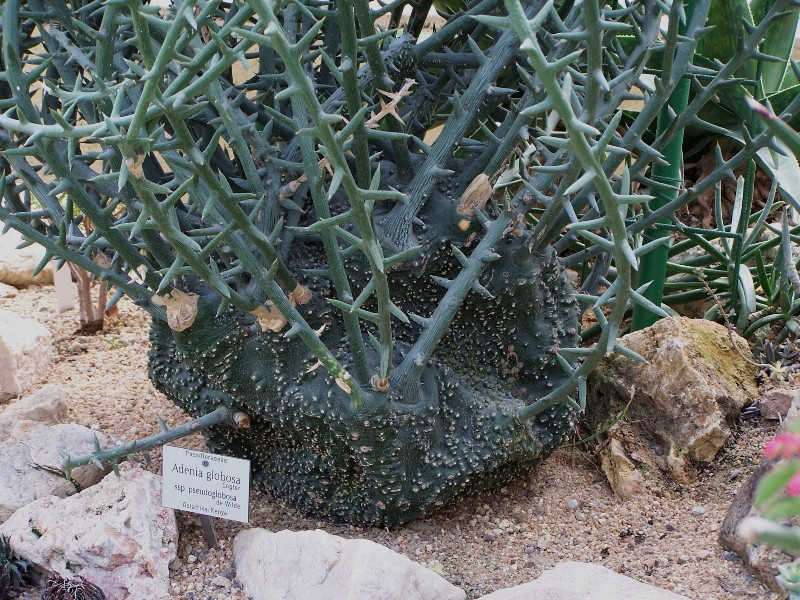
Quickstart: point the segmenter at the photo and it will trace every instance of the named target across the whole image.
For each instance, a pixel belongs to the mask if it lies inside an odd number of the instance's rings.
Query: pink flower
[[[763,452],[765,457],[771,459],[780,457],[789,458],[796,456],[800,456],[800,434],[792,432],[781,432],[766,445]],[[798,488],[798,495],[800,495],[800,488]]]
[[[789,480],[786,486],[786,492],[791,496],[800,496],[800,472],[798,472]]]

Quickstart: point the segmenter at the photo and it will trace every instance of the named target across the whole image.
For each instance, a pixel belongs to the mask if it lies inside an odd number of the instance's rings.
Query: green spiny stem
[[[636,267],[635,259],[631,258],[633,254],[627,240],[624,221],[619,209],[615,194],[587,138],[581,123],[574,113],[569,99],[565,95],[553,69],[542,52],[536,36],[536,28],[553,8],[553,1],[549,0],[531,23],[518,0],[504,0],[510,22],[522,41],[521,49],[525,51],[532,66],[539,75],[550,100],[561,118],[572,145],[572,150],[588,172],[592,173],[592,180],[606,208],[606,224],[612,235],[614,252],[617,263],[617,277],[609,292],[615,295],[608,322],[593,354],[587,357],[582,364],[569,375],[568,381],[549,394],[518,411],[518,417],[523,420],[531,418],[555,404],[566,400],[573,391],[606,353],[616,348],[616,335],[624,316],[631,289],[631,269]]]
[[[71,473],[74,469],[88,464],[115,463],[119,460],[135,453],[144,452],[216,425],[245,428],[249,426],[250,417],[244,413],[234,411],[225,406],[220,406],[210,413],[173,428],[165,430],[147,438],[126,443],[111,448],[101,449],[95,440],[96,450],[89,454],[73,458],[62,453],[64,459],[61,466],[67,478],[71,478]]]
[[[226,209],[230,217],[253,244],[263,255],[267,261],[278,264],[277,276],[282,285],[289,291],[293,291],[297,286],[297,282],[294,276],[279,256],[271,240],[254,224],[253,220],[244,212],[239,203],[222,184],[205,160],[200,164],[194,164],[196,172],[211,190],[212,194]],[[185,122],[168,115],[167,117],[184,149],[191,156],[192,149],[196,151],[191,134]],[[234,236],[229,236],[228,240],[236,254],[241,260],[251,262],[250,269],[254,268],[259,264],[249,249]],[[222,224],[227,223],[226,219],[219,218]],[[206,202],[200,200],[201,206]]]
[[[103,212],[86,192],[84,188],[67,164],[65,151],[60,152],[53,147],[56,143],[51,140],[36,140],[35,145],[41,159],[61,181],[68,184],[68,193],[73,202],[91,221],[95,227],[95,231],[102,235],[108,242],[115,249],[131,268],[142,266],[147,266],[137,248],[119,231],[110,226]],[[53,219],[57,221],[64,211],[57,205],[53,207],[55,201],[50,194],[43,190],[41,186],[37,185],[30,187],[42,205],[47,207]],[[13,165],[18,164],[16,157],[6,153],[6,159]],[[26,170],[23,165],[18,165],[15,172],[22,177]],[[148,285],[158,285],[154,276],[150,276],[146,278]]]
[[[176,136],[186,153],[195,164],[196,171],[211,190],[213,195],[226,207],[230,215],[241,231],[245,233],[267,260],[268,264],[278,263],[278,278],[288,291],[293,291],[297,286],[297,281],[285,265],[279,258],[276,250],[268,238],[250,219],[222,185],[217,177],[204,160],[195,158],[199,152],[184,120],[175,118],[169,111],[166,116],[173,128]],[[150,102],[145,91],[151,96],[160,96],[159,84],[174,49],[165,43],[157,58],[150,52],[144,52],[143,57],[149,69],[150,78],[145,83],[145,88],[139,101],[139,107]],[[241,261],[250,263],[249,268],[257,271],[263,268],[244,244],[240,242],[236,236],[228,236],[227,240]],[[218,281],[214,288],[224,297],[233,296],[239,306],[253,308],[252,303]],[[137,37],[150,36],[143,19],[134,19],[134,25]],[[194,265],[204,264],[190,256],[184,256],[185,261]],[[239,148],[249,159],[250,155],[246,148]],[[132,149],[131,142],[126,142],[122,147]],[[160,225],[168,227],[172,224],[168,221]],[[210,91],[221,90],[218,84]],[[174,231],[173,235],[179,238],[182,234]],[[133,123],[128,131],[135,133]],[[204,268],[204,272],[212,273],[208,269]],[[253,176],[260,185],[257,175]],[[148,85],[153,81],[157,82],[152,86]],[[138,156],[133,155],[132,159],[137,160]]]
[[[358,187],[349,168],[342,146],[331,129],[330,122],[333,116],[323,112],[311,83],[305,75],[302,64],[295,53],[295,48],[288,43],[281,26],[274,14],[274,3],[270,0],[261,0],[255,3],[260,18],[266,24],[264,35],[271,40],[274,48],[283,59],[291,85],[288,89],[298,94],[303,101],[312,120],[321,145],[325,147],[325,156],[336,172],[341,173],[341,184],[348,196],[355,221],[361,235],[361,248],[369,262],[372,274],[376,281],[376,291],[379,319],[379,340],[385,354],[391,358],[393,343],[391,320],[391,302],[384,263],[383,251],[376,238],[371,219],[371,209],[367,205],[368,192]],[[394,197],[399,194],[374,190],[370,197],[380,196],[386,198]],[[385,382],[389,377],[391,366],[390,362],[378,374]]]
[[[635,235],[665,219],[670,218],[679,208],[713,188],[719,180],[714,178],[707,178],[699,182],[662,207],[640,218],[628,227],[628,235]],[[771,125],[775,127],[775,132],[768,130],[762,132],[731,158],[718,166],[718,170],[732,172],[743,165],[761,149],[768,146],[772,138],[773,133],[786,143],[795,132],[779,118]],[[800,95],[786,107],[784,113],[788,119],[800,112]],[[594,247],[581,252],[580,261],[590,260],[603,252],[602,248]],[[761,105],[755,103],[754,110],[769,112]],[[608,166],[612,156],[605,162]],[[797,152],[800,157],[800,143]],[[773,247],[769,242],[765,242],[769,247]],[[742,260],[748,260],[746,255]],[[776,131],[781,131],[780,136]]]
[[[358,66],[357,37],[353,15],[353,7],[352,0],[340,0],[337,15],[338,24],[341,31],[341,48],[342,56],[340,64],[342,79],[342,86],[344,90],[350,119],[353,119],[362,107],[361,92],[358,81]],[[365,133],[362,128],[356,128],[353,134],[355,149],[357,179],[359,187],[368,187],[371,177],[369,158],[369,151]]]
[[[587,65],[586,70],[587,74],[597,74],[605,81],[602,71],[602,32],[600,26],[602,15],[597,2],[587,0],[584,4],[583,18],[586,29],[586,49]],[[600,81],[596,75],[586,78],[584,103],[585,121],[593,126],[597,117],[598,106],[601,96]]]
[[[312,138],[305,136],[299,136],[300,149],[306,169],[306,174],[315,210],[319,219],[323,220],[331,217],[330,207],[323,188],[324,178],[319,168],[317,155],[314,151]],[[320,234],[329,264],[330,276],[340,300],[352,302],[353,295],[335,235],[331,229],[325,227]],[[366,384],[371,380],[363,336],[361,332],[357,316],[349,311],[341,311],[354,364],[355,375],[361,384]],[[294,118],[301,130],[312,125],[306,107],[300,98],[296,95],[291,98],[291,102]],[[367,160],[367,186],[369,183],[369,171],[368,152],[364,138],[363,158]],[[284,18],[289,25],[294,23],[294,14],[290,11]],[[286,30],[288,36],[293,36],[296,28],[289,26]],[[343,32],[343,43],[349,34],[346,28]],[[356,131],[364,131],[357,127]],[[351,119],[356,114],[352,112]]]
[[[211,285],[221,296],[230,300],[235,305],[247,311],[253,310],[256,306],[254,302],[228,286],[215,271],[213,271],[199,255],[197,243],[192,240],[178,228],[156,198],[146,180],[134,176],[130,181],[143,205],[154,222],[175,251],[177,256],[175,265],[175,269],[185,263],[196,273]],[[169,282],[169,278],[165,277],[159,291]]]
[[[216,79],[216,73],[226,70],[237,60],[237,52],[231,52],[219,59],[218,63],[212,62],[218,52],[217,44],[207,44],[187,63],[182,64],[178,75],[170,81],[163,93],[164,97],[172,97],[181,92],[187,97],[193,97],[195,93],[202,94],[212,80]],[[217,32],[218,38],[226,38],[230,36],[232,31],[245,25],[255,12],[250,3],[242,3],[238,5],[237,11]],[[213,71],[208,69],[208,64],[217,64]],[[199,71],[203,71],[202,75],[198,76]]]
[[[738,306],[737,299],[739,288],[738,282],[740,265],[742,264],[742,256],[744,251],[743,244],[749,222],[748,218],[752,210],[756,169],[755,159],[751,158],[747,163],[744,182],[743,199],[738,222],[738,229],[743,238],[734,242],[732,250],[734,261],[733,269],[731,273],[731,307],[742,316],[743,310]],[[759,82],[761,82],[764,62],[757,58],[756,75],[753,92],[753,97],[758,100],[762,100],[764,96],[762,87]],[[749,121],[744,125],[751,134],[755,131],[757,124],[757,118],[755,114],[751,114]],[[771,0],[765,0],[765,13],[768,14],[772,4]],[[763,53],[765,44],[763,40],[759,47],[759,51]]]
[[[447,284],[447,291],[428,320],[429,324],[425,326],[413,347],[408,352],[392,378],[392,384],[396,383],[403,392],[404,401],[415,404],[419,391],[419,382],[423,370],[439,342],[446,333],[468,293],[474,289],[480,275],[489,263],[499,256],[493,252],[495,247],[513,218],[514,212],[503,210],[497,218],[489,224],[485,234],[457,276]],[[454,252],[459,252],[454,246]]]
[[[713,188],[716,182],[710,179],[698,182],[698,183],[664,206],[643,217],[629,227],[629,233],[635,234],[659,221],[701,194]],[[757,151],[767,146],[771,140],[773,135],[771,131],[762,132],[730,159],[724,162],[719,168],[726,171],[732,171],[745,164],[751,158],[756,155]],[[784,114],[792,116],[800,112],[800,95],[785,108]],[[793,131],[787,125],[786,131]]]
[[[646,61],[646,55],[660,35],[659,20],[655,18],[645,21],[649,28],[640,36],[647,42],[640,45],[630,55],[623,71],[611,85],[611,96],[606,103],[602,104],[598,114],[607,114],[615,109],[633,84],[639,80]],[[618,147],[629,148],[641,143],[641,139],[657,116],[661,107],[666,101],[672,89],[658,88],[626,130],[621,139],[614,142]],[[552,209],[550,217],[541,221],[534,230],[535,248],[555,243],[560,230],[568,224],[570,218],[564,213],[559,214]],[[609,178],[619,169],[626,157],[617,153],[610,153],[603,163],[603,169]],[[558,173],[536,173],[530,185],[536,189],[547,189],[558,177]],[[587,204],[587,198],[592,189],[590,185],[575,195],[572,204],[575,212],[579,214]],[[565,151],[560,151],[554,158],[552,164],[558,164]],[[557,250],[563,250],[566,239],[561,243],[556,243]],[[635,173],[633,167],[629,167],[633,177]]]
[[[193,9],[193,3],[188,1],[181,4],[164,42],[157,54],[152,41],[149,27],[141,12],[131,5],[131,11],[136,35],[139,42],[139,50],[146,65],[149,70],[145,77],[145,82],[140,102],[136,106],[132,121],[128,129],[125,141],[122,146],[123,153],[126,157],[135,158],[142,153],[139,147],[140,132],[145,123],[147,108],[152,104],[154,99],[160,99],[159,87],[162,83],[174,51],[176,43],[183,27],[188,25],[187,14]]]
[[[383,224],[384,231],[396,249],[403,250],[413,245],[411,228],[413,220],[421,209],[435,183],[435,178],[431,177],[431,172],[436,168],[441,168],[452,153],[453,148],[462,139],[478,113],[489,88],[501,70],[506,67],[518,47],[517,35],[512,31],[506,30],[494,45],[490,56],[479,68],[459,103],[463,114],[456,114],[455,104],[451,115],[412,181],[406,202],[396,204]],[[525,11],[533,15],[542,6],[543,2],[532,2]]]
[[[375,85],[379,90],[392,91],[393,81],[388,77],[385,65],[382,58],[378,42],[370,39],[366,44],[365,53],[374,78]],[[407,181],[411,176],[413,172],[410,153],[406,142],[402,140],[392,140],[392,146],[398,171],[398,175],[402,181]],[[369,6],[368,0],[353,0],[353,4],[360,29],[362,38],[369,38],[376,33]],[[390,117],[384,121],[388,130],[395,133],[402,133],[401,125]]]
[[[28,239],[42,246],[53,256],[60,256],[122,290],[130,297],[134,299],[149,300],[153,293],[147,288],[132,282],[126,276],[106,270],[83,254],[61,245],[57,241],[37,230],[0,206],[0,221],[11,225]],[[146,303],[145,308],[152,314],[164,317],[164,310]],[[0,187],[5,187],[5,176]]]
[[[652,166],[651,175],[652,180],[666,183],[674,187],[674,191],[666,191],[659,189],[651,190],[655,198],[649,202],[650,210],[656,210],[677,197],[680,184],[683,180],[683,129],[679,129],[662,151],[667,164],[657,163]],[[661,304],[664,282],[666,278],[666,265],[669,252],[669,244],[664,244],[652,250],[643,256],[640,263],[639,280],[640,284],[651,283],[644,294],[646,298],[657,305]],[[673,120],[676,114],[680,114],[687,109],[691,81],[682,78],[675,87],[668,102],[662,109],[657,122],[657,137],[663,134]],[[668,34],[668,38],[677,39],[678,35],[685,36],[695,8],[693,0],[688,0],[685,6],[684,22],[679,22],[679,7],[684,8],[678,3],[673,3]],[[660,317],[640,304],[634,307],[631,329],[635,331],[652,325]],[[653,228],[644,232],[644,243],[669,236],[669,230]],[[671,58],[668,53],[665,57],[665,66]]]
[[[684,112],[677,114],[668,128],[654,142],[651,147],[656,150],[660,150],[671,138],[675,131],[682,130],[688,126],[696,119],[698,111],[717,93],[720,88],[726,85],[738,69],[742,67],[757,50],[768,30],[791,0],[777,0],[769,12],[759,24],[750,34],[744,42],[742,50],[721,67],[712,81],[707,84],[702,90],[696,93]],[[704,16],[707,12],[709,2],[700,3],[700,0],[696,0],[694,7],[695,16]],[[639,173],[648,161],[639,158],[631,168],[632,174]],[[678,78],[681,73],[673,73],[673,77]],[[701,13],[699,9],[707,9]],[[693,43],[686,42],[693,47]],[[692,37],[690,32],[687,37]],[[677,61],[678,66],[682,61]]]
[[[456,37],[464,34],[470,35],[477,24],[473,17],[476,15],[489,14],[500,4],[499,0],[482,0],[482,1],[470,7],[460,15],[448,21],[442,28],[423,40],[419,40],[414,47],[414,51],[420,61],[424,55],[425,56],[435,49],[444,46],[447,42]]]
[[[215,107],[228,132],[231,145],[234,149],[244,172],[245,176],[253,194],[258,195],[262,186],[261,181],[257,173],[257,168],[241,129],[244,124],[235,122],[232,117],[231,106],[219,81],[215,80],[208,95],[210,103]],[[247,126],[254,130],[252,124],[248,122]]]

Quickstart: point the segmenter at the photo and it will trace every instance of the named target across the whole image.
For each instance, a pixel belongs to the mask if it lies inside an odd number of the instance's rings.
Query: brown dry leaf
[[[306,303],[311,300],[312,296],[312,292],[308,287],[298,284],[296,288],[289,294],[289,298],[293,305],[302,305]]]
[[[135,159],[131,157],[127,157],[125,160],[128,171],[133,176],[138,179],[144,178],[143,165],[144,156],[137,156]]]
[[[153,296],[152,300],[155,304],[165,306],[167,314],[167,322],[169,327],[174,331],[183,331],[192,325],[197,315],[198,310],[197,307],[199,296],[193,293],[185,293],[174,288],[172,291],[163,296]]]
[[[492,194],[493,188],[488,175],[484,173],[480,173],[469,185],[463,193],[457,207],[457,211],[460,215],[469,216],[473,216],[477,208],[479,210],[483,208]]]
[[[369,128],[378,128],[380,122],[385,116],[390,115],[394,116],[401,124],[405,123],[396,111],[397,107],[403,98],[411,94],[410,88],[416,83],[411,79],[406,79],[398,92],[390,92],[379,89],[380,93],[391,99],[388,104],[381,100],[381,110],[377,114],[373,113],[371,117],[364,125]]]
[[[286,325],[288,321],[272,301],[268,301],[251,312],[258,319],[262,332],[267,331],[278,332]]]

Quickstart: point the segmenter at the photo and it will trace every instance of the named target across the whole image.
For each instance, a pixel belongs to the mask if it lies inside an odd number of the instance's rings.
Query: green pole
[[[651,177],[654,181],[672,186],[670,190],[654,189],[650,192],[654,197],[649,204],[651,210],[656,210],[677,197],[680,184],[682,180],[682,154],[683,132],[681,129],[664,148],[662,152],[668,164],[654,163],[651,170]],[[661,306],[663,294],[669,248],[668,243],[654,248],[640,259],[638,285],[652,282],[643,295],[657,306]],[[657,136],[661,135],[674,119],[674,114],[680,114],[687,109],[691,79],[682,78],[675,87],[667,104],[662,108],[657,121]],[[645,328],[655,323],[659,317],[637,303],[634,307],[631,327],[633,331]],[[693,13],[695,0],[687,0],[685,4],[685,20],[678,25],[679,34],[684,35]],[[671,235],[668,229],[651,229],[644,231],[644,243]],[[661,223],[671,223],[668,218]]]

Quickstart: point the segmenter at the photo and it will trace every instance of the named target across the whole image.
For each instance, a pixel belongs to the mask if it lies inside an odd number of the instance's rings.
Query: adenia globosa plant
[[[436,31],[423,31],[433,0],[195,0],[160,7],[137,0],[7,0],[2,7],[0,166],[3,175],[0,220],[46,248],[46,259],[63,258],[91,272],[113,289],[112,303],[125,294],[152,315],[149,375],[158,389],[195,418],[224,407],[249,417],[248,429],[220,423],[205,430],[209,449],[252,460],[253,481],[308,513],[339,521],[372,525],[398,525],[522,474],[571,435],[585,400],[586,375],[608,351],[632,354],[615,341],[632,303],[666,315],[634,281],[638,259],[666,239],[643,243],[641,233],[731,173],[771,141],[768,131],[748,138],[738,152],[690,190],[648,177],[666,144],[687,126],[704,126],[697,113],[729,84],[736,66],[757,51],[765,32],[795,3],[776,0],[758,24],[742,29],[742,52],[714,69],[691,64],[712,0],[475,0],[444,11]],[[692,98],[664,131],[653,136],[657,116],[682,77],[692,79]],[[579,347],[580,315],[588,307],[602,328],[593,346]],[[669,191],[675,198],[656,211],[646,207],[652,198]],[[583,277],[573,281],[565,267],[585,264]],[[787,115],[800,111],[800,100],[789,104]]]

